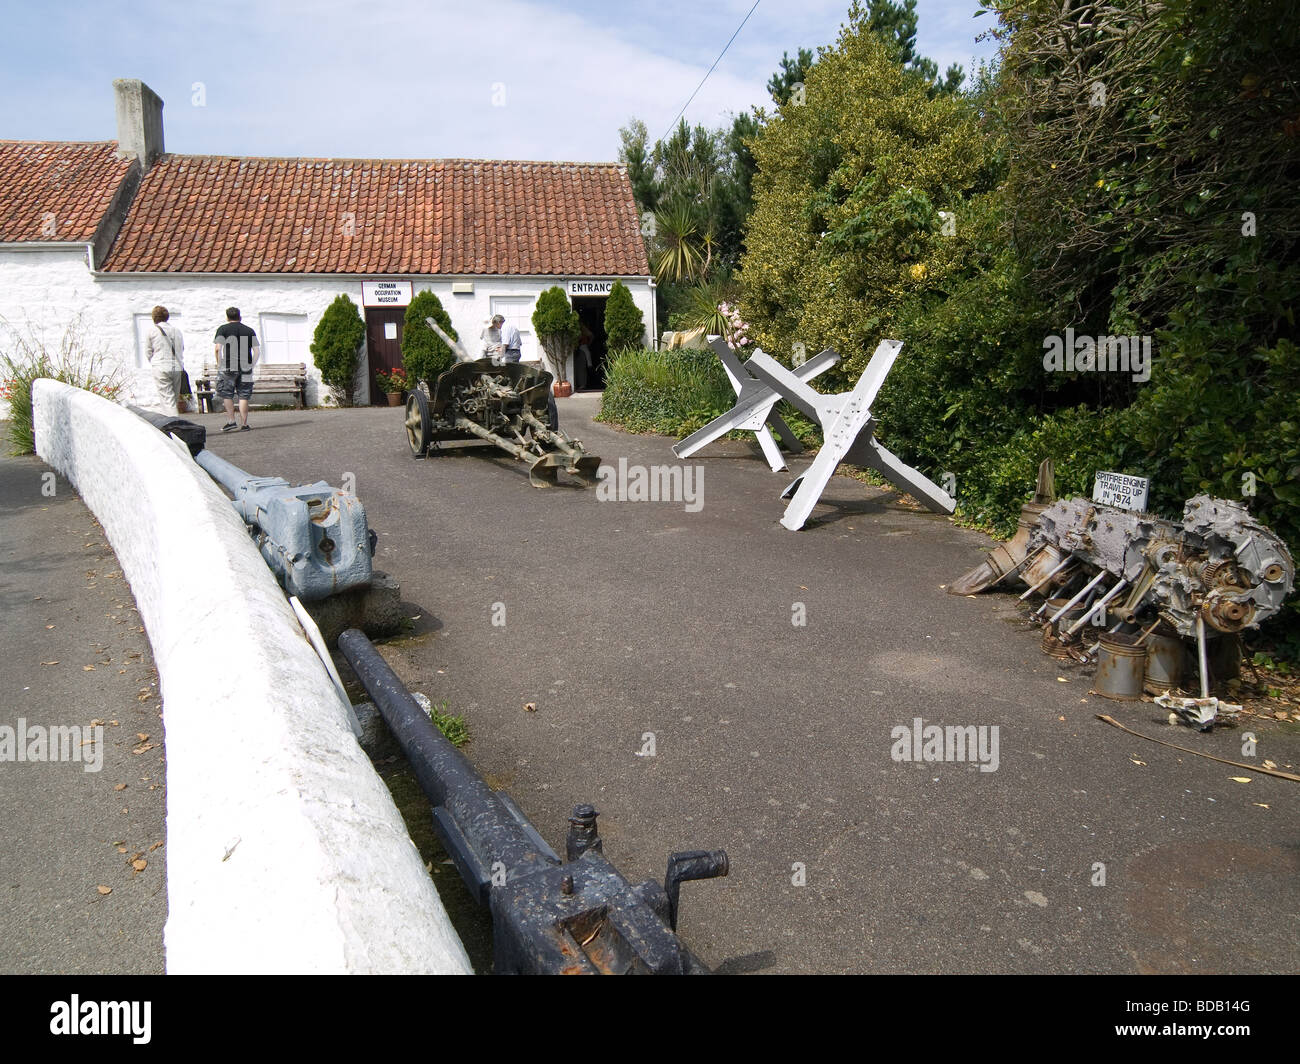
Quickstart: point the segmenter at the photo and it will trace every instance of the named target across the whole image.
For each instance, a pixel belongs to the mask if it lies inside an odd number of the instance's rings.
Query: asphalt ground
[[[353,484],[380,539],[376,564],[399,579],[415,631],[383,648],[407,683],[468,717],[473,739],[465,751],[493,785],[507,790],[559,851],[571,807],[586,800],[598,806],[606,854],[631,878],[661,878],[669,851],[724,847],[732,858],[729,878],[684,886],[680,933],[705,962],[722,972],[1293,972],[1300,968],[1296,784],[1177,752],[1127,735],[1095,719],[1099,711],[1148,734],[1235,760],[1300,763],[1297,726],[1257,719],[1255,760],[1243,755],[1241,729],[1204,735],[1169,724],[1152,703],[1114,703],[1089,694],[1089,678],[1046,657],[1010,593],[957,599],[941,587],[976,564],[992,541],[846,476],[832,480],[811,528],[795,534],[779,526],[787,474],[772,474],[751,443],[727,440],[680,464],[666,438],[627,435],[591,421],[597,396],[561,400],[562,425],[611,465],[688,465],[703,471],[701,504],[601,501],[592,487],[531,488],[522,464],[484,452],[411,458],[398,409],[254,413],[255,432],[221,435],[219,415],[203,417],[213,450],[255,474]],[[892,730],[913,723],[999,728],[997,771],[969,763],[895,761]]]
[[[163,741],[156,672],[135,602],[99,525],[68,483],[35,458],[0,458],[0,728],[13,729],[9,753],[0,745],[0,973],[162,973],[162,931],[166,916]],[[94,727],[103,728],[96,747],[75,747],[79,760],[49,760],[49,748],[32,742],[31,728],[78,727],[82,742],[93,741]],[[29,733],[24,750],[45,759],[16,761],[20,720]]]
[[[563,425],[608,462],[702,468],[702,504],[600,501],[594,488],[532,489],[522,464],[483,452],[412,460],[397,409],[253,412],[253,433],[220,434],[221,415],[200,415],[213,450],[255,474],[354,485],[379,536],[378,564],[400,580],[414,632],[381,648],[409,685],[467,716],[473,738],[465,750],[490,783],[509,792],[558,851],[574,804],[595,803],[607,854],[631,879],[661,878],[669,851],[726,847],[731,876],[684,886],[680,930],[687,944],[719,972],[1296,972],[1300,955],[1296,898],[1296,785],[1143,742],[1094,719],[1102,711],[1142,732],[1246,762],[1240,729],[1204,735],[1168,726],[1158,707],[1091,697],[1087,677],[1046,657],[1010,594],[954,599],[941,586],[973,566],[991,541],[850,478],[834,478],[812,528],[793,534],[779,525],[786,474],[772,474],[750,444],[726,441],[681,464],[664,438],[631,436],[588,421],[597,399],[582,395],[560,403]],[[161,834],[162,796],[151,759],[111,735],[103,772],[83,775],[77,766],[0,765],[6,809],[7,872],[0,966],[9,971],[160,971],[163,848],[136,874],[127,861]],[[148,649],[94,522],[61,482],[54,500],[39,496],[39,461],[2,464],[6,655],[0,680],[28,716],[73,723],[93,712],[137,733],[158,731],[157,701],[135,702],[148,685]],[[999,729],[997,771],[967,763],[895,761],[892,729],[923,723]],[[1256,719],[1256,761],[1300,763],[1296,726]]]

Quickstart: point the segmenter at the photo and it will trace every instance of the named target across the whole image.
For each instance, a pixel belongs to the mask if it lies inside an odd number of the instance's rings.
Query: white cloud
[[[363,6],[346,0],[227,0],[197,5],[145,0],[125,15],[82,0],[55,18],[32,5],[15,13],[16,39],[57,35],[64,61],[54,75],[38,50],[19,51],[0,75],[0,91],[10,103],[2,135],[46,139],[106,139],[114,136],[111,79],[140,76],[164,97],[168,150],[192,153],[345,157],[485,157],[610,160],[618,153],[618,129],[636,115],[655,137],[665,131],[752,4],[752,0],[664,0],[652,6],[621,3],[595,7],[587,0],[476,0],[472,2],[393,0]],[[720,125],[728,114],[768,103],[765,85],[785,52],[834,42],[849,0],[763,1],[686,113],[691,124]],[[945,67],[954,60],[969,67],[974,35],[989,19],[972,20],[973,5],[923,0],[919,47]],[[207,106],[191,106],[193,83],[203,82]],[[504,85],[505,107],[493,107],[493,83]]]

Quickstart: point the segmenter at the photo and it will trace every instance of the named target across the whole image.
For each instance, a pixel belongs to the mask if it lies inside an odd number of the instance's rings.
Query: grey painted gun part
[[[803,451],[802,446],[781,417],[772,410],[781,397],[768,385],[754,378],[723,339],[713,340],[711,346],[721,361],[737,396],[737,403],[733,408],[674,446],[673,451],[680,458],[688,458],[705,446],[731,431],[751,431],[755,433],[760,446],[772,470],[778,472],[788,468],[770,429],[775,428],[788,450],[795,454]],[[840,357],[834,350],[827,349],[794,370],[793,375],[799,380],[806,383],[837,363]]]
[[[580,442],[547,425],[540,415],[547,414],[552,378],[549,373],[531,364],[515,362],[496,364],[486,358],[457,362],[439,375],[430,394],[413,390],[408,399],[405,427],[412,454],[418,459],[437,453],[446,441],[483,441],[528,464],[530,482],[537,487],[555,486],[561,468],[584,484],[595,482],[600,457],[587,453]]]
[[[459,341],[454,339],[442,329],[433,317],[426,317],[425,322],[448,346],[457,356],[462,361],[475,361],[475,357],[468,352]]]
[[[233,495],[233,505],[250,530],[256,545],[286,592],[310,603],[340,592],[371,583],[373,543],[364,510],[355,495],[335,489],[323,481],[292,488],[283,478],[254,476],[205,449],[196,456],[196,462]]]

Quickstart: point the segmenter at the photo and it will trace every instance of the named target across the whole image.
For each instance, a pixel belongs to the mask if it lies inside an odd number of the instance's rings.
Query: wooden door
[[[384,307],[366,309],[365,316],[367,331],[367,347],[369,359],[369,384],[372,405],[385,405],[386,399],[375,383],[374,372],[380,369],[390,371],[402,365],[401,342],[405,308]]]

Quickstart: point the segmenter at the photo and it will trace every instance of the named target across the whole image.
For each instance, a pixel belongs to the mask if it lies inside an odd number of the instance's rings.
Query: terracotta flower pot
[[[558,382],[554,383],[553,390],[555,397],[569,397],[572,393],[572,386],[570,382],[566,381]]]
[[[387,392],[387,405],[391,407],[400,406],[403,404],[403,393],[400,391]]]

